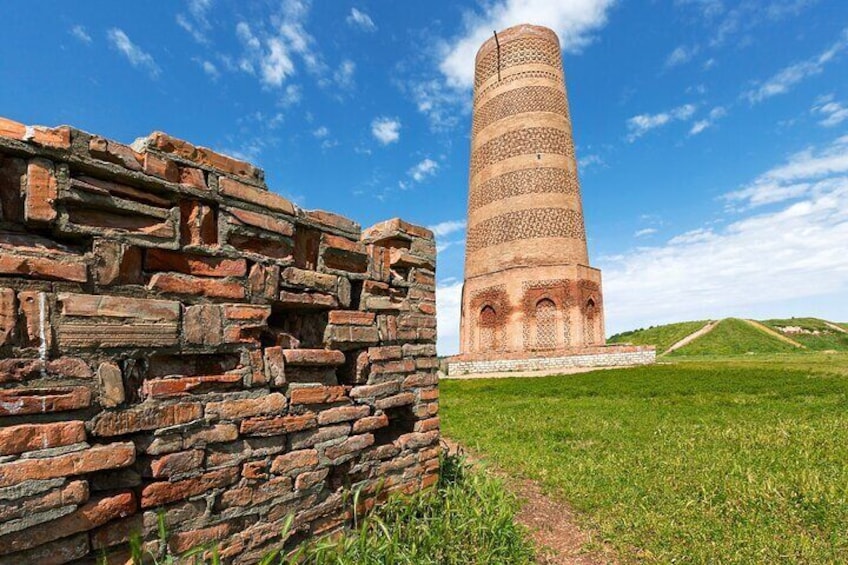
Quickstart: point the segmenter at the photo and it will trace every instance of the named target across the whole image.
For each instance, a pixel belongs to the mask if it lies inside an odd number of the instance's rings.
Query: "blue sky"
[[[93,0],[82,3],[50,2],[6,3],[3,10],[5,40],[0,44],[0,114],[30,124],[68,124],[127,142],[157,129],[247,159],[265,168],[269,187],[304,206],[341,212],[366,225],[395,216],[435,228],[439,238],[440,352],[455,352],[462,271],[470,122],[470,86],[475,48],[494,30],[526,21],[554,28],[562,40],[592,263],[604,270],[608,333],[669,321],[734,315],[758,317],[812,315],[848,321],[848,4],[842,0],[526,0],[397,2],[366,0],[248,2],[201,0],[128,4]]]

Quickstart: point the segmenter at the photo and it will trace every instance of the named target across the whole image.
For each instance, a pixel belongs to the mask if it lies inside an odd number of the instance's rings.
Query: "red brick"
[[[339,325],[362,325],[367,326],[372,325],[375,321],[376,317],[374,313],[356,311],[340,310],[329,311],[329,323]]]
[[[0,116],[0,136],[17,140],[23,140],[26,134],[26,127],[25,125]]]
[[[412,404],[415,402],[415,397],[412,393],[407,392],[388,397],[379,399],[378,399],[375,406],[379,409],[384,410],[401,406]]]
[[[0,251],[0,274],[5,275],[28,277],[51,280],[58,280],[76,282],[87,282],[87,265],[81,261],[71,262],[45,257],[20,256]]]
[[[254,204],[260,207],[285,213],[291,215],[295,215],[294,207],[291,202],[278,195],[226,177],[219,177],[218,181],[220,193],[233,198]]]
[[[344,238],[325,233],[322,236],[322,256],[325,267],[340,270],[356,273],[365,273],[368,269],[368,258],[366,246],[358,242],[354,242]]]
[[[146,299],[138,299],[116,296],[108,296],[68,293],[59,293],[58,299],[62,306],[62,315],[74,317],[115,317],[138,318],[151,320],[178,321],[180,312],[179,303],[174,301]]]
[[[89,537],[87,533],[82,533],[43,544],[30,550],[17,553],[1,563],[25,564],[54,565],[61,565],[73,562],[77,559],[81,559],[88,555],[90,550],[89,543]],[[117,565],[110,557],[105,563],[97,565]],[[130,557],[127,553],[125,560],[118,565],[126,565]]]
[[[20,337],[19,343],[26,347],[45,347],[49,352],[53,345],[53,333],[50,322],[52,310],[48,294],[38,291],[22,291],[18,293],[19,311],[24,323],[22,324],[23,333]]]
[[[243,259],[233,259],[195,255],[159,249],[149,249],[145,255],[145,271],[174,271],[186,274],[215,277],[241,277],[247,273],[247,262]]]
[[[402,358],[402,350],[401,346],[384,346],[382,347],[372,347],[368,349],[369,358],[373,361],[397,360]]]
[[[107,559],[116,555],[116,545],[125,545],[129,541],[133,534],[141,534],[144,530],[144,522],[142,514],[135,514],[122,519],[113,521],[90,532],[92,549],[99,550],[105,548],[114,548],[108,552]],[[121,561],[115,562],[121,565],[126,565],[132,561],[128,559]],[[108,561],[104,564],[97,565],[111,565],[113,561]]]
[[[407,373],[414,372],[416,367],[414,361],[410,359],[403,359],[401,360],[380,362],[372,364],[372,373],[377,374],[382,374]]]
[[[360,435],[352,436],[341,443],[326,447],[324,453],[328,460],[334,461],[342,457],[355,453],[373,445],[375,439],[372,434],[368,433]]]
[[[254,264],[251,268],[248,278],[248,287],[252,298],[263,298],[269,300],[273,300],[276,298],[279,285],[280,271],[279,266],[267,266],[259,264]]]
[[[172,482],[156,482],[146,485],[141,491],[141,508],[148,508],[160,506],[201,494],[209,490],[226,486],[238,480],[238,468],[227,468],[216,471],[209,472],[198,477]]]
[[[195,146],[185,141],[170,136],[162,132],[155,132],[147,138],[148,145],[162,152],[172,154],[200,165],[235,175],[253,179],[261,179],[261,171],[250,164],[215,152],[207,148]]]
[[[273,418],[250,418],[242,421],[240,427],[240,433],[244,435],[253,436],[274,436],[313,428],[317,426],[317,421],[314,414],[304,414],[306,415],[288,416]]]
[[[71,357],[61,357],[57,359],[49,360],[45,362],[39,359],[22,359],[16,358],[0,359],[0,383],[17,382],[42,378],[56,378],[65,379],[69,378],[80,379],[90,379],[93,375],[91,369],[84,360]]]
[[[220,345],[223,340],[223,314],[219,305],[202,304],[186,307],[183,326],[186,343],[198,345]]]
[[[94,243],[93,252],[95,257],[94,272],[97,283],[102,286],[107,286],[119,284],[142,284],[142,254],[140,248],[124,244],[118,241],[99,239]]]
[[[322,482],[329,474],[329,469],[323,469],[315,471],[307,472],[298,475],[295,481],[295,490],[298,491],[308,489]]]
[[[293,451],[276,457],[273,461],[271,467],[271,472],[275,474],[286,474],[296,470],[300,470],[306,468],[313,468],[319,464],[318,454],[315,449],[306,449],[304,450]]]
[[[230,216],[229,222],[238,225],[246,225],[285,236],[292,236],[294,233],[294,225],[290,222],[265,214],[234,208],[227,208],[226,210]]]
[[[311,220],[336,229],[350,233],[354,235],[358,236],[361,230],[360,225],[345,217],[334,213],[321,210],[310,210],[305,212],[306,216]]]
[[[179,166],[179,183],[184,185],[203,190],[208,190],[208,186],[203,171],[199,169],[191,167]]]
[[[151,476],[155,478],[169,478],[193,471],[201,467],[204,459],[204,452],[201,450],[191,450],[168,454],[153,460],[150,465]]]
[[[89,141],[89,153],[96,159],[118,164],[128,169],[136,171],[142,170],[142,165],[143,159],[141,155],[128,146],[97,136],[93,136]]]
[[[195,201],[181,201],[180,206],[180,240],[182,245],[217,245],[217,223],[215,211],[208,205]]]
[[[14,290],[9,288],[0,288],[0,346],[11,343],[14,336],[17,322],[17,318],[15,294]]]
[[[430,386],[438,384],[438,375],[434,373],[418,373],[406,377],[403,382],[403,388],[406,389],[426,386]]]
[[[91,405],[91,391],[86,387],[59,387],[55,388],[46,388],[8,389],[0,390],[0,416],[11,416],[31,414],[41,414],[85,408]]]
[[[418,392],[418,400],[424,402],[431,401],[439,399],[439,388],[431,388],[429,389],[423,389]]]
[[[329,294],[313,292],[297,292],[281,291],[278,302],[283,306],[288,307],[293,307],[326,309],[338,307],[338,299],[334,296]]]
[[[95,417],[92,429],[92,433],[97,436],[114,436],[167,427],[192,421],[202,417],[202,405],[197,403],[185,403],[163,406],[159,404],[150,404],[119,411],[102,412]]]
[[[186,532],[175,533],[168,538],[168,546],[171,551],[179,554],[200,546],[208,544],[215,541],[223,539],[232,533],[233,529],[233,525],[229,523],[221,523],[216,525]]]
[[[69,421],[43,424],[24,424],[0,428],[0,455],[12,455],[25,452],[68,445],[85,441],[86,437],[84,423],[80,421]]]
[[[215,418],[229,420],[240,419],[264,415],[276,415],[285,413],[287,405],[287,399],[285,395],[280,393],[271,393],[258,398],[236,399],[207,403],[205,411],[207,418]]]
[[[416,432],[427,432],[440,429],[440,417],[434,417],[423,420],[418,421],[415,423],[414,430]]]
[[[370,407],[363,405],[345,406],[336,407],[321,411],[318,415],[318,421],[319,425],[326,425],[341,422],[359,419],[370,415]]]
[[[128,516],[136,511],[136,501],[132,492],[126,492],[113,496],[103,497],[92,500],[72,513],[54,520],[25,530],[0,537],[0,553],[5,554],[30,549],[54,540],[67,537],[80,532],[89,531],[114,519]]]
[[[288,477],[273,477],[254,486],[247,486],[239,488],[231,488],[221,494],[220,505],[225,508],[258,505],[268,500],[290,494],[292,489],[292,480]]]
[[[95,446],[81,451],[73,452],[42,459],[20,459],[0,465],[0,487],[5,487],[27,480],[37,480],[85,474],[100,470],[122,468],[131,465],[135,460],[135,447],[132,442]]]
[[[71,179],[70,184],[73,189],[89,192],[103,196],[115,196],[147,204],[164,210],[170,209],[172,205],[170,200],[162,197],[145,189],[141,189],[121,183],[106,180],[87,176],[80,176]]]
[[[283,354],[287,365],[300,366],[322,366],[326,365],[333,366],[344,365],[345,359],[343,352],[336,350],[314,349],[284,349]]]
[[[398,382],[394,381],[390,381],[384,383],[372,385],[365,385],[354,387],[350,392],[350,397],[354,399],[386,396],[398,392],[400,387]]]
[[[5,501],[0,507],[0,523],[59,507],[81,504],[88,500],[89,494],[88,482],[82,480],[68,482],[60,487],[39,495],[13,501]]]
[[[286,384],[285,365],[285,360],[283,354],[283,347],[265,347],[263,354],[264,365],[266,374],[266,381],[275,387],[280,387]]]
[[[353,423],[352,433],[357,434],[376,430],[388,426],[389,422],[388,418],[385,413],[380,415],[363,418]]]
[[[239,389],[244,381],[240,373],[231,374],[196,376],[192,376],[145,380],[142,387],[143,395],[155,398],[162,398],[177,397],[192,394],[199,394],[212,391]]]
[[[347,391],[349,387],[341,386],[305,386],[296,388],[290,390],[290,402],[292,406],[303,404],[317,404],[330,403],[348,400]]]
[[[436,314],[436,307],[434,303],[420,303],[418,306],[419,311],[424,314],[432,316]]]
[[[145,173],[161,178],[174,183],[180,182],[181,178],[179,169],[176,163],[168,159],[163,158],[150,152],[145,152],[143,156],[143,169]]]
[[[233,281],[201,278],[185,275],[178,275],[167,273],[157,273],[152,277],[148,286],[150,289],[169,294],[178,294],[192,296],[203,296],[211,298],[242,299],[246,296],[243,284],[238,281]]]

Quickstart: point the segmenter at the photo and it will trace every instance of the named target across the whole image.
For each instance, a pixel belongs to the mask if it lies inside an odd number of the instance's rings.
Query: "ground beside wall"
[[[282,523],[294,514],[295,539],[338,529],[350,515],[343,489],[361,487],[366,506],[391,491],[417,491],[437,480],[439,434],[434,282],[435,247],[431,231],[394,219],[366,229],[334,213],[302,210],[266,188],[261,169],[157,132],[129,146],[73,129],[30,127],[0,118],[0,563],[90,563],[103,554],[116,564],[127,558],[124,547],[132,532],[140,532],[150,552],[161,552],[156,531],[160,512],[171,534],[170,549],[179,552],[201,543],[217,543],[226,562],[254,563],[267,548],[281,544]]]

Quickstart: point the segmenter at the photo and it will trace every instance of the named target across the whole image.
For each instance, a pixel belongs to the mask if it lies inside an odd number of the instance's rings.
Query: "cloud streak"
[[[118,28],[113,28],[107,31],[107,38],[112,46],[125,56],[132,66],[138,68],[146,70],[152,79],[156,79],[160,75],[161,70],[153,57],[148,53],[144,51],[137,45],[133,43],[124,31]]]

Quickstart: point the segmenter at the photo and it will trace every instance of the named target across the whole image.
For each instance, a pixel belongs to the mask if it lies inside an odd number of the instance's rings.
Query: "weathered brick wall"
[[[341,525],[350,511],[342,493],[346,487],[362,487],[369,504],[391,490],[414,491],[436,482],[439,433],[434,284],[435,245],[430,231],[393,219],[363,231],[355,223],[331,213],[302,210],[266,188],[261,169],[157,132],[130,147],[70,128],[32,128],[0,118],[0,563],[87,563],[106,551],[116,563],[127,557],[121,550],[133,530],[141,532],[151,551],[162,551],[156,540],[157,513],[164,512],[174,552],[215,540],[226,560],[254,562],[265,548],[280,544],[281,526],[292,513],[299,536],[327,532]]]

